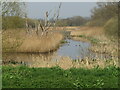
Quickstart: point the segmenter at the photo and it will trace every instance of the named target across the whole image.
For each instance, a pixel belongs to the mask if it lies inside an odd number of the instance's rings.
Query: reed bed
[[[93,44],[90,49],[92,51],[97,53],[101,53],[110,54],[111,56],[115,56],[118,57],[118,42],[117,41],[113,42],[112,41],[108,39],[104,40],[103,39],[99,42],[97,44]],[[102,38],[102,35],[101,37]]]
[[[114,58],[114,57],[111,59],[102,59],[100,58],[94,59],[87,57],[86,57],[83,59],[73,60],[69,57],[59,57],[59,59],[53,60],[53,56],[50,55],[49,57],[42,56],[38,57],[34,57],[34,56],[33,54],[32,61],[29,59],[28,61],[24,61],[21,63],[20,63],[21,61],[19,60],[13,61],[10,63],[4,65],[10,65],[17,66],[22,64],[23,66],[23,64],[28,66],[31,67],[36,67],[34,68],[38,67],[36,68],[41,67],[49,67],[47,68],[58,66],[62,68],[63,69],[78,68],[84,68],[88,69],[97,68],[105,68],[109,66],[111,66],[120,67],[119,65],[118,58]]]
[[[71,35],[75,36],[82,35],[83,35],[87,37],[91,37],[100,40],[96,43],[91,45],[90,50],[96,53],[105,53],[110,54],[111,59],[109,58],[98,58],[94,59],[87,57],[83,58],[85,59],[73,60],[69,57],[58,57],[57,55],[57,59],[53,60],[53,56],[47,57],[40,57],[42,58],[37,57],[33,57],[32,60],[32,64],[28,65],[31,67],[49,67],[58,66],[64,69],[68,69],[74,67],[74,68],[78,68],[83,67],[81,68],[86,68],[90,69],[96,67],[104,68],[111,65],[118,67],[119,67],[118,60],[118,43],[111,40],[107,38],[104,32],[103,28],[99,27],[81,27],[80,30],[71,30]],[[39,37],[33,34],[34,35],[23,36],[25,37],[20,36],[24,34],[20,34],[19,32],[20,35],[14,36],[9,35],[10,33],[5,34],[7,38],[8,35],[10,38],[5,39],[5,36],[3,37],[4,41],[2,42],[5,42],[4,45],[7,45],[5,44],[8,39],[10,47],[13,43],[13,41],[17,42],[22,41],[21,45],[17,49],[17,51],[22,52],[45,52],[53,50],[58,46],[63,37],[61,34],[56,32],[56,33],[49,32],[47,36],[46,35],[42,36],[39,36]],[[81,39],[80,41],[85,38],[83,37],[76,37]]]
[[[101,27],[81,27],[80,30],[75,30],[77,31],[72,30],[71,33],[71,37],[72,35],[74,40],[89,42],[95,42],[97,43],[92,43],[92,45],[89,50],[90,50],[97,53],[102,53],[111,54],[109,55],[113,56],[111,55],[118,56],[118,40],[113,39],[115,38],[110,39],[106,36],[103,28]]]
[[[71,30],[71,36],[85,35],[88,36],[95,36],[102,35],[104,32],[102,27],[80,27],[76,30]]]
[[[58,47],[60,42],[63,38],[63,36],[61,34],[57,33],[48,33],[46,37],[46,35],[40,36],[35,36],[37,35],[33,36],[29,36],[24,40],[22,44],[17,51],[20,52],[48,52],[54,50]]]
[[[4,32],[3,37],[3,52],[48,52],[56,49],[59,45],[59,44],[63,38],[63,35],[57,32],[48,32],[46,36],[46,34],[44,35],[36,35],[35,33],[31,32],[32,34],[27,35],[25,34],[25,30],[6,30],[8,31]]]
[[[58,56],[57,57],[55,53],[51,54],[45,55],[35,55],[37,54],[28,55],[20,54],[20,56],[22,57],[18,58],[19,57],[17,53],[16,55],[18,56],[16,56],[13,54],[9,55],[8,59],[7,60],[9,59],[10,61],[3,61],[4,65],[11,65],[16,66],[21,65],[25,65],[29,67],[36,67],[34,68],[43,67],[49,67],[47,68],[58,66],[64,69],[77,68],[85,68],[89,69],[96,68],[105,68],[109,66],[111,66],[120,67],[119,65],[118,58],[114,57],[113,57],[110,59],[98,57],[99,58],[94,58],[94,59],[89,57],[85,57],[81,59],[79,59],[73,60],[73,59],[69,57],[64,57]],[[11,61],[12,60],[14,59],[16,61]],[[4,58],[6,58],[5,56]],[[16,57],[13,57],[14,56]]]
[[[54,65],[54,66],[58,66],[64,69],[77,68],[85,68],[89,69],[97,67],[102,68],[104,68],[108,66],[114,66],[119,67],[118,63],[118,59],[116,58],[110,59],[112,60],[104,60],[99,58],[95,59],[92,59],[87,57],[83,59],[73,60],[69,57],[61,57],[60,60],[57,61]],[[51,68],[53,66],[53,62],[52,64]]]

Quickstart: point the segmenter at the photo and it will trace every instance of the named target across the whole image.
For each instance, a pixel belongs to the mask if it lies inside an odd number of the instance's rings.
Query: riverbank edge
[[[118,58],[118,55],[115,55],[119,53],[111,53],[110,51],[106,51],[106,50],[101,51],[101,48],[100,50],[98,46],[100,46],[101,47],[105,47],[103,46],[108,45],[106,43],[102,45],[101,43],[101,46],[99,45],[101,41],[102,42],[104,41],[101,40],[91,36],[81,35],[71,35],[71,39],[77,41],[79,41],[91,43],[91,48],[90,46],[89,50],[95,53],[98,53],[107,54],[111,56],[115,56],[116,57],[117,56]],[[93,48],[98,47],[98,50],[96,50]],[[113,43],[112,40],[111,42]]]

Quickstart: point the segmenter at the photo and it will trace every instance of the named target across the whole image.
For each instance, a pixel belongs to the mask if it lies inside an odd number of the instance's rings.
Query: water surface
[[[83,58],[89,55],[89,51],[88,48],[92,45],[90,43],[86,42],[82,42],[69,39],[66,39],[67,42],[69,42],[65,44],[57,50],[57,54],[61,56],[68,56],[73,59],[76,59]]]

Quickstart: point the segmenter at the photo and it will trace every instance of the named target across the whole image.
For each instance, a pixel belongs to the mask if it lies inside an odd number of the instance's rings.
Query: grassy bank
[[[116,68],[112,66],[111,67],[107,67],[103,69],[98,68],[90,69],[77,68],[79,69],[72,68],[67,70],[64,70],[58,67],[46,68],[30,68],[22,66],[13,67],[11,66],[3,66],[3,83],[3,88],[118,88],[118,70],[120,70],[120,68]]]

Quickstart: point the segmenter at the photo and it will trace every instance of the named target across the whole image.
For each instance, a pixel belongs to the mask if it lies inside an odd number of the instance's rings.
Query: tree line
[[[74,16],[69,18],[63,19],[61,19],[57,21],[57,26],[82,26],[86,24],[87,21],[88,23],[89,19],[90,18],[79,16]]]
[[[3,20],[2,25],[3,29],[12,29],[21,28],[25,28],[26,27],[25,24],[25,18],[18,16],[6,16],[2,17]],[[88,18],[84,18],[80,16],[74,16],[74,17],[63,19],[58,19],[56,22],[56,26],[80,26],[85,25],[86,21],[87,23],[89,19]],[[40,22],[44,24],[44,20],[42,19],[35,19],[27,18],[28,22],[28,26],[29,25],[33,28],[34,28],[36,23],[38,23],[38,21],[42,21]],[[52,18],[49,22],[53,22]]]

